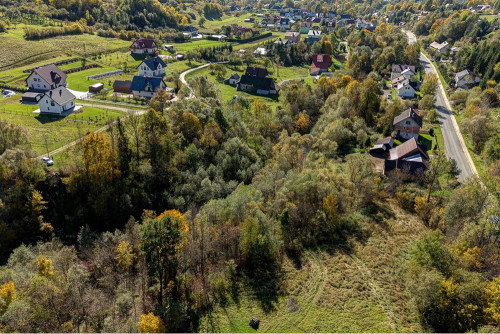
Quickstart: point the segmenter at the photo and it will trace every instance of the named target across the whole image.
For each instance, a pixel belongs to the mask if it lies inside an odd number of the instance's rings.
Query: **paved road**
[[[458,125],[454,116],[443,86],[440,80],[438,80],[439,85],[436,97],[435,107],[438,112],[438,118],[444,142],[444,148],[448,158],[456,160],[458,166],[461,171],[458,180],[462,182],[472,175],[477,175],[477,171],[464,141]],[[436,69],[429,59],[422,52],[420,55],[420,62],[426,74],[431,73],[438,75]],[[413,44],[416,43],[416,37],[412,32],[403,30],[408,35],[409,44]]]

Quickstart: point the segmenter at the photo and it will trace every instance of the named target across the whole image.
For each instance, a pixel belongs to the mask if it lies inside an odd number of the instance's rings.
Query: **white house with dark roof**
[[[466,69],[455,74],[455,84],[456,88],[470,89],[471,88],[479,84],[481,80],[479,76],[476,74]]]
[[[66,87],[67,85],[66,81],[67,75],[54,64],[50,64],[45,66],[35,68],[26,80],[29,91],[40,91],[44,92],[59,87]]]
[[[160,77],[166,74],[165,69],[167,65],[165,63],[161,58],[157,56],[157,57],[145,59],[139,66],[138,68],[139,70],[139,74],[143,76],[151,76]]]
[[[157,51],[157,46],[153,39],[138,39],[134,41],[134,42],[130,47],[131,53],[134,54],[156,54],[158,50]]]
[[[76,97],[67,88],[63,87],[59,87],[45,93],[39,101],[40,113],[43,114],[54,114],[58,115],[65,114],[69,113],[73,111],[75,107],[74,101]]]
[[[401,138],[408,139],[413,138],[418,139],[420,130],[422,126],[422,119],[416,112],[413,108],[409,108],[398,115],[394,119],[393,123],[394,131],[393,135],[397,138]]]

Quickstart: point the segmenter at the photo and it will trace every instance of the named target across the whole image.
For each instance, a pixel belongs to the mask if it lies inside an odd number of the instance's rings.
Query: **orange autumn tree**
[[[115,178],[120,176],[120,172],[117,168],[117,160],[109,140],[103,135],[95,132],[88,135],[83,142],[83,158],[87,175],[92,183],[96,184],[100,184],[105,181],[109,182]]]

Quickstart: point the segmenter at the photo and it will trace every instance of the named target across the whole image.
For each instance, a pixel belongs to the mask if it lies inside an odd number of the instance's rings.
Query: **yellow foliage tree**
[[[185,16],[183,16],[181,20],[181,24],[182,26],[186,26],[189,25],[189,22],[187,17]]]
[[[83,158],[88,177],[92,183],[99,184],[104,181],[110,181],[115,178],[120,176],[120,172],[117,168],[117,163],[115,155],[109,140],[102,134],[94,132],[88,135],[83,142]]]
[[[166,329],[163,321],[160,317],[153,314],[154,313],[149,313],[147,314],[141,314],[140,319],[138,323],[139,333],[165,333]]]
[[[485,298],[486,306],[484,310],[488,318],[489,323],[496,326],[500,326],[500,275],[488,283],[485,289],[485,295],[484,293]]]
[[[121,241],[118,245],[116,249],[117,256],[114,258],[118,261],[118,265],[123,271],[127,270],[131,267],[136,256],[133,251],[133,248],[128,241]]]
[[[10,281],[0,286],[0,314],[4,314],[11,303],[15,300],[16,294],[15,289],[15,285],[13,281]]]
[[[338,202],[333,194],[330,194],[323,198],[323,209],[326,214],[330,219],[334,219],[337,217],[338,211]]]
[[[306,134],[310,127],[310,119],[308,115],[304,112],[303,112],[296,122],[295,125],[295,130],[301,134]]]
[[[38,270],[37,271],[38,275],[43,277],[50,278],[54,276],[54,269],[53,264],[51,259],[44,256],[42,256],[37,259],[37,266]]]

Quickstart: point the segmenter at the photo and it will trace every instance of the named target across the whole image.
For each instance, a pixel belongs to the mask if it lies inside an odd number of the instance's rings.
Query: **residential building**
[[[277,38],[274,42],[273,44],[276,46],[283,46],[287,47],[292,45],[293,43],[287,39]]]
[[[247,67],[246,70],[245,75],[249,76],[266,77],[268,76],[268,72],[267,69],[259,67]]]
[[[158,55],[157,57],[145,59],[138,67],[140,76],[150,76],[159,77],[164,76],[166,72],[165,69],[167,65],[165,63]]]
[[[397,85],[396,89],[399,97],[404,98],[414,98],[416,95],[416,90],[414,84],[407,79],[404,79],[406,80],[402,82]]]
[[[391,80],[396,78],[402,75],[402,73],[406,70],[410,70],[415,76],[416,71],[416,67],[412,65],[398,64],[393,64],[391,67]],[[410,72],[406,72],[404,73],[408,73]]]
[[[198,34],[198,29],[195,27],[191,25],[187,25],[189,26],[185,26],[182,28],[182,32],[184,36],[189,37],[197,36]]]
[[[67,80],[67,75],[54,64],[50,64],[45,66],[35,68],[26,80],[29,91],[36,91],[43,92],[60,87],[66,87],[67,85],[66,78]]]
[[[285,35],[285,39],[294,44],[298,43],[300,40],[300,33],[298,32],[286,32]]]
[[[166,89],[167,86],[161,77],[152,77],[134,76],[130,88],[134,97],[152,98],[155,92],[160,89]]]
[[[384,171],[386,173],[396,169],[402,170],[404,172],[412,174],[417,174],[424,173],[429,167],[428,161],[429,157],[424,147],[424,146],[418,144],[415,138],[410,138],[410,139],[389,151],[388,159],[385,160]]]
[[[455,74],[455,86],[456,88],[469,89],[479,84],[481,80],[479,76],[476,74],[466,69]]]
[[[315,42],[319,42],[321,38],[321,31],[317,30],[309,30],[306,40],[307,43],[312,44]]]
[[[255,51],[254,50],[254,55],[259,56],[266,56],[268,52],[268,50],[266,48],[262,47],[257,47]]]
[[[157,51],[157,46],[153,39],[137,39],[130,47],[131,53],[134,54],[143,54],[156,55]]]
[[[393,148],[394,144],[394,140],[391,136],[383,138],[378,139],[375,145],[371,148],[370,149],[370,154],[374,156],[387,156],[389,152],[390,149]]]
[[[409,108],[394,118],[393,125],[394,130],[393,135],[394,137],[407,139],[412,138],[418,139],[419,133],[422,126],[422,119],[416,112],[413,108]]]
[[[224,80],[224,84],[230,85],[232,86],[236,86],[240,78],[239,74],[235,73],[232,76]]]
[[[279,93],[280,87],[275,83],[273,78],[267,77],[252,76],[245,74],[241,78],[237,86],[237,90],[249,92],[254,92],[260,95],[274,95]]]
[[[62,86],[51,90],[45,93],[38,102],[40,109],[40,114],[54,114],[59,115],[71,113],[74,109],[75,105],[74,101],[76,97],[65,87]]]
[[[442,54],[446,52],[449,45],[447,41],[441,42],[443,43],[438,43],[434,41],[430,44],[430,48],[431,48],[437,51]]]
[[[330,56],[327,54],[314,54],[313,57],[310,69],[310,75],[316,76],[324,72],[327,72],[330,64]]]
[[[290,29],[290,18],[286,17],[282,17],[284,18],[280,18],[280,19],[277,26],[280,29],[286,29],[286,30]]]

